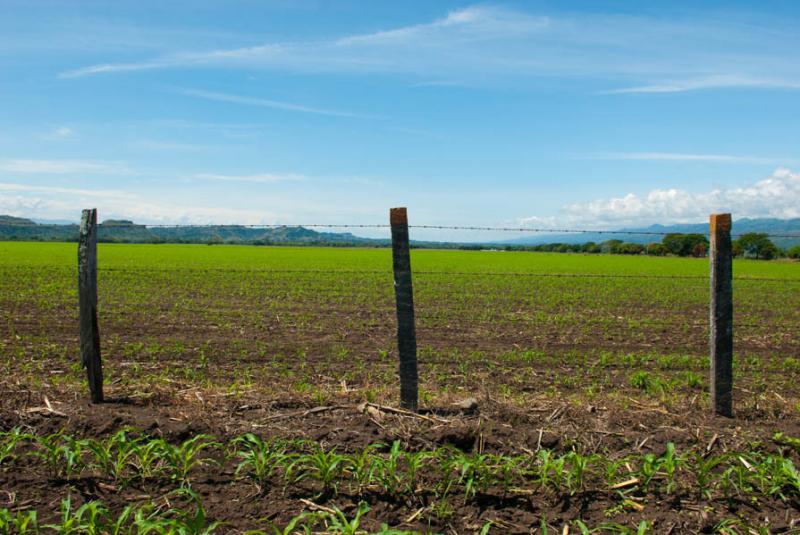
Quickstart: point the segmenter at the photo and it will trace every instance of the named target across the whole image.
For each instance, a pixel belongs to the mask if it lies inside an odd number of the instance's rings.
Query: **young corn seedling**
[[[584,455],[575,451],[571,451],[565,457],[566,466],[568,466],[568,470],[566,474],[566,483],[571,495],[574,495],[583,490],[586,475],[592,463],[596,461],[597,457],[593,455]]]
[[[357,487],[357,493],[360,494],[366,489],[373,485],[376,468],[377,468],[375,450],[382,446],[378,444],[373,444],[368,446],[358,453],[350,456],[349,460],[350,470]]]
[[[402,460],[405,456],[400,447],[400,441],[394,441],[387,457],[385,458],[377,457],[374,462],[375,466],[375,477],[385,492],[397,496],[402,494],[403,490],[403,476],[400,466]]]
[[[59,479],[68,478],[81,472],[85,466],[83,458],[83,452],[87,445],[87,440],[78,440],[60,431],[43,437],[38,437],[33,455],[43,461],[49,469],[52,476]]]
[[[475,497],[478,492],[484,492],[495,482],[493,466],[489,464],[489,456],[484,454],[474,454],[470,455],[460,454],[452,458],[451,465],[454,470],[459,473],[458,483],[464,485],[464,495],[466,500]]]
[[[31,434],[22,433],[19,427],[16,427],[7,432],[0,433],[0,468],[16,459],[16,452],[19,444],[32,438]]]
[[[61,501],[61,520],[59,524],[48,524],[43,527],[53,530],[60,535],[99,535],[105,533],[105,526],[108,521],[108,511],[102,503],[94,501],[85,503],[75,510],[72,510],[71,497],[67,497]]]
[[[334,506],[333,508],[334,514],[325,512],[320,514],[321,520],[325,523],[327,528],[325,533],[341,535],[358,535],[364,533],[360,528],[361,519],[371,508],[364,502],[360,502],[355,515],[352,519],[348,519],[346,515],[338,508]]]
[[[160,452],[164,459],[166,465],[171,473],[173,479],[177,479],[181,481],[183,485],[189,485],[188,474],[195,466],[215,462],[210,458],[200,456],[203,450],[220,446],[219,442],[214,441],[210,435],[201,434],[185,441],[177,446],[170,444],[164,440],[160,440]]]
[[[424,462],[432,456],[432,453],[422,451],[415,453],[406,452],[405,456],[406,466],[405,474],[403,478],[403,492],[409,494],[413,494],[417,492],[417,476]]]
[[[163,464],[162,452],[164,439],[152,439],[137,444],[133,449],[131,466],[136,473],[136,477],[140,479],[148,479],[156,476],[161,472]]]
[[[671,494],[672,492],[675,481],[675,476],[679,468],[683,463],[683,459],[675,454],[675,446],[673,442],[667,443],[665,453],[659,458],[658,462],[666,477],[667,482],[666,491],[667,494]]]
[[[95,466],[110,477],[117,483],[124,487],[128,483],[130,478],[125,475],[133,462],[133,458],[141,442],[141,438],[130,438],[127,434],[126,429],[122,429],[105,441],[93,440],[87,441],[87,449],[91,451],[95,460]]]
[[[23,511],[19,511],[14,515],[5,507],[0,510],[0,535],[35,535],[39,533],[39,528],[37,514],[36,510]]]
[[[318,515],[314,513],[304,512],[291,518],[287,524],[281,528],[273,524],[269,532],[262,530],[251,530],[244,532],[244,535],[267,535],[270,533],[273,535],[295,535],[302,532],[307,535],[311,535],[313,527],[318,519]]]
[[[695,453],[694,458],[694,472],[696,480],[696,486],[699,496],[709,500],[712,498],[712,492],[716,485],[715,483],[719,477],[717,471],[718,467],[725,463],[728,457],[727,455],[716,455],[705,458],[700,454]]]
[[[538,483],[543,490],[546,490],[548,486],[552,486],[555,491],[558,492],[563,482],[564,476],[565,457],[554,457],[550,450],[540,450],[537,459]]]
[[[265,441],[250,432],[234,439],[233,444],[235,451],[235,455],[241,459],[236,468],[236,476],[244,472],[254,481],[260,492],[263,492],[265,486],[278,469],[282,466],[286,456],[286,446],[284,442],[276,440],[269,440]]]
[[[301,455],[286,468],[286,478],[296,483],[308,478],[318,480],[323,486],[322,495],[334,494],[338,492],[336,481],[342,477],[349,469],[349,457],[336,453],[335,449],[326,452],[321,446],[317,445],[315,450],[312,454]],[[298,473],[293,476],[294,471]]]

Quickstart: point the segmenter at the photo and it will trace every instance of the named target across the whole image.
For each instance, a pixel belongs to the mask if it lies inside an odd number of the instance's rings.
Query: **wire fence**
[[[409,224],[408,229],[469,231],[476,232],[501,232],[543,234],[587,234],[633,236],[665,236],[677,234],[698,234],[709,235],[708,230],[675,230],[661,231],[629,229],[546,227],[504,226],[483,226],[428,224]],[[110,229],[263,229],[267,230],[308,228],[313,229],[391,229],[391,224],[352,223],[260,223],[256,224],[244,223],[146,223],[142,224],[114,222],[105,224],[101,223],[99,228]],[[0,227],[11,228],[74,227],[77,231],[78,224],[68,225],[6,222],[0,221]],[[787,232],[783,233],[761,232],[756,230],[751,232],[763,234],[770,238],[800,239],[800,232]],[[737,238],[750,233],[732,233],[730,237]]]
[[[175,273],[228,275],[261,276],[269,282],[258,300],[242,292],[213,296],[205,286],[189,300],[166,308],[151,307],[142,313],[161,331],[223,327],[222,334],[256,328],[289,329],[277,345],[293,347],[292,336],[303,328],[313,337],[345,343],[350,335],[373,328],[374,339],[385,343],[395,324],[400,331],[405,311],[397,281],[407,275],[413,337],[414,319],[423,333],[423,341],[435,345],[475,346],[482,336],[489,340],[495,353],[517,346],[520,341],[533,347],[566,349],[580,345],[602,333],[607,337],[596,339],[599,347],[635,348],[644,351],[656,350],[655,344],[672,342],[695,348],[715,330],[699,292],[709,293],[708,275],[612,272],[499,270],[488,268],[464,269],[397,268],[397,227],[393,224],[133,224],[119,223],[93,225],[95,248],[98,229],[267,229],[391,229],[395,270],[312,267],[305,268],[174,265],[164,266],[94,265],[94,289],[97,293],[96,275],[129,275],[153,282],[148,276],[159,272],[171,278]],[[632,283],[631,294],[618,293],[608,314],[595,310],[563,310],[564,306],[586,307],[580,300],[566,299],[562,284],[548,294],[551,303],[528,311],[539,295],[535,285],[528,294],[519,295],[517,281],[560,280],[576,282],[573,294],[588,291],[596,280],[615,280]],[[545,228],[500,226],[412,225],[404,224],[406,255],[409,247],[407,229],[482,232],[666,237],[677,232],[627,229]],[[752,301],[750,310],[759,314],[734,323],[741,340],[768,352],[770,340],[793,331],[795,314],[770,315],[770,306],[759,308]],[[800,283],[800,278],[748,275],[728,276],[731,284],[767,284],[770,297],[798,290],[792,285]],[[121,300],[99,309],[95,303],[94,313],[120,326],[137,317],[136,302]],[[670,282],[692,288],[682,296],[681,305],[691,302],[684,297],[691,292],[700,296],[687,308],[670,310],[674,302],[665,302],[651,310],[647,309],[673,289],[655,284]],[[283,291],[279,279],[309,287],[305,297],[298,297],[290,291]],[[418,308],[415,319],[410,295],[412,273],[417,286]],[[188,299],[194,280],[180,288],[173,282],[171,291]],[[800,238],[800,233],[766,233],[769,238]],[[324,330],[334,328],[337,322],[349,325],[332,337]],[[435,357],[427,362],[455,364],[451,359]],[[330,287],[331,276],[345,282],[343,287]],[[591,303],[598,306],[610,295],[607,291]],[[364,362],[385,361],[368,352]],[[499,295],[486,295],[486,287],[496,286]],[[0,223],[3,228],[16,226],[30,228],[34,225]],[[401,367],[403,362],[402,336],[398,336]],[[40,266],[17,266],[17,269],[41,270]],[[219,306],[219,299],[230,299],[230,306]],[[80,236],[85,239],[83,224]],[[78,292],[83,298],[85,287]],[[621,340],[615,347],[615,337]]]

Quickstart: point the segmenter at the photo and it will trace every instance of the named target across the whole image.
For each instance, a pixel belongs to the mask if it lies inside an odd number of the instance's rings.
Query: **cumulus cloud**
[[[598,228],[611,228],[646,225],[657,223],[697,223],[705,220],[710,213],[729,212],[737,219],[746,217],[755,218],[800,218],[800,174],[785,168],[777,168],[769,177],[751,184],[729,188],[717,188],[707,192],[694,193],[675,188],[653,190],[642,196],[631,193],[617,197],[570,204],[563,207],[557,216],[547,217],[532,216],[519,220],[524,226],[550,228],[565,227]]]

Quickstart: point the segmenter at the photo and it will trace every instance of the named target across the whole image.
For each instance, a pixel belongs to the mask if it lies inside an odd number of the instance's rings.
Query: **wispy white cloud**
[[[798,158],[752,156],[748,155],[703,154],[661,152],[612,152],[608,153],[600,153],[580,159],[605,160],[656,161],[706,162],[715,163],[726,163],[739,164],[743,163],[762,164],[785,164],[797,162]]]
[[[800,81],[764,78],[754,78],[742,76],[720,75],[688,79],[677,81],[670,81],[608,90],[603,92],[607,94],[626,94],[671,93],[726,88],[754,88],[773,89],[796,90],[800,89]]]
[[[197,174],[192,177],[196,179],[216,181],[231,182],[245,182],[266,184],[280,182],[290,182],[303,181],[307,179],[304,175],[296,174],[285,174],[257,173],[259,174],[241,175],[211,174]]]
[[[98,190],[75,188],[69,188],[54,186],[40,186],[17,183],[0,182],[0,191],[7,191],[33,193],[62,194],[76,196],[121,199],[130,199],[134,197],[132,194],[119,190]]]
[[[134,147],[155,150],[182,151],[197,152],[213,150],[218,147],[210,145],[202,145],[198,144],[163,141],[145,139],[137,141],[132,144]]]
[[[60,74],[64,78],[168,68],[216,67],[277,70],[320,73],[405,74],[416,77],[415,82],[446,80],[448,84],[485,84],[512,80],[515,84],[557,76],[590,78],[609,87],[608,93],[671,93],[715,88],[800,89],[800,64],[795,60],[800,38],[792,25],[777,19],[751,20],[743,16],[665,18],[577,13],[538,14],[491,5],[480,5],[454,10],[432,21],[323,40],[263,43],[242,47],[179,51],[130,62],[113,62],[85,66]]]
[[[557,228],[573,227],[588,228],[615,228],[634,225],[647,225],[655,223],[693,223],[704,221],[710,213],[731,212],[735,218],[751,217],[800,218],[800,174],[785,168],[778,168],[767,178],[750,184],[729,188],[716,188],[710,191],[696,193],[675,188],[655,189],[642,196],[631,193],[624,196],[570,204],[562,208],[556,216],[544,217],[534,216],[520,219],[520,224],[532,227]]]
[[[129,168],[120,162],[107,162],[87,160],[53,160],[31,159],[5,159],[0,161],[0,171],[16,173],[35,174],[76,174],[81,173],[102,174],[127,174],[131,172]]]
[[[76,134],[72,128],[65,126],[61,126],[56,128],[50,133],[50,137],[55,138],[65,138],[74,136]]]
[[[264,107],[294,112],[322,115],[339,117],[360,118],[374,118],[371,116],[342,111],[324,109],[269,99],[231,94],[208,91],[197,89],[179,89],[178,93],[188,96],[209,100],[251,106]]]
[[[268,209],[252,210],[240,207],[210,206],[199,203],[186,204],[165,200],[155,200],[143,197],[135,193],[118,190],[98,190],[52,186],[34,186],[26,184],[0,182],[0,213],[23,217],[51,219],[57,218],[78,220],[80,208],[90,206],[96,206],[102,219],[116,218],[132,219],[138,222],[180,224],[226,223],[261,224],[272,222],[279,218],[278,214]]]

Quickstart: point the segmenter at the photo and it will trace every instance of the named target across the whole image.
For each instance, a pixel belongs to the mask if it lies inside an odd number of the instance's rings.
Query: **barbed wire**
[[[569,228],[526,227],[516,226],[481,226],[420,224],[407,226],[411,229],[435,230],[478,231],[553,234],[590,234],[613,235],[654,236],[665,236],[673,234],[699,234],[708,235],[708,231],[693,232],[637,230],[627,229],[591,229]],[[263,223],[259,224],[233,223],[216,224],[210,223],[204,224],[170,223],[138,224],[115,223],[109,224],[100,223],[99,227],[106,229],[189,229],[212,228],[220,229],[229,228],[270,229],[327,228],[338,228],[342,229],[355,228],[385,229],[391,228],[391,224],[341,223]],[[77,224],[58,225],[54,224],[20,223],[2,222],[0,227],[10,227],[31,228],[61,226],[68,227],[77,227]],[[800,238],[800,233],[779,234],[767,233],[759,233],[771,238]],[[740,237],[747,233],[734,233],[731,237]]]

